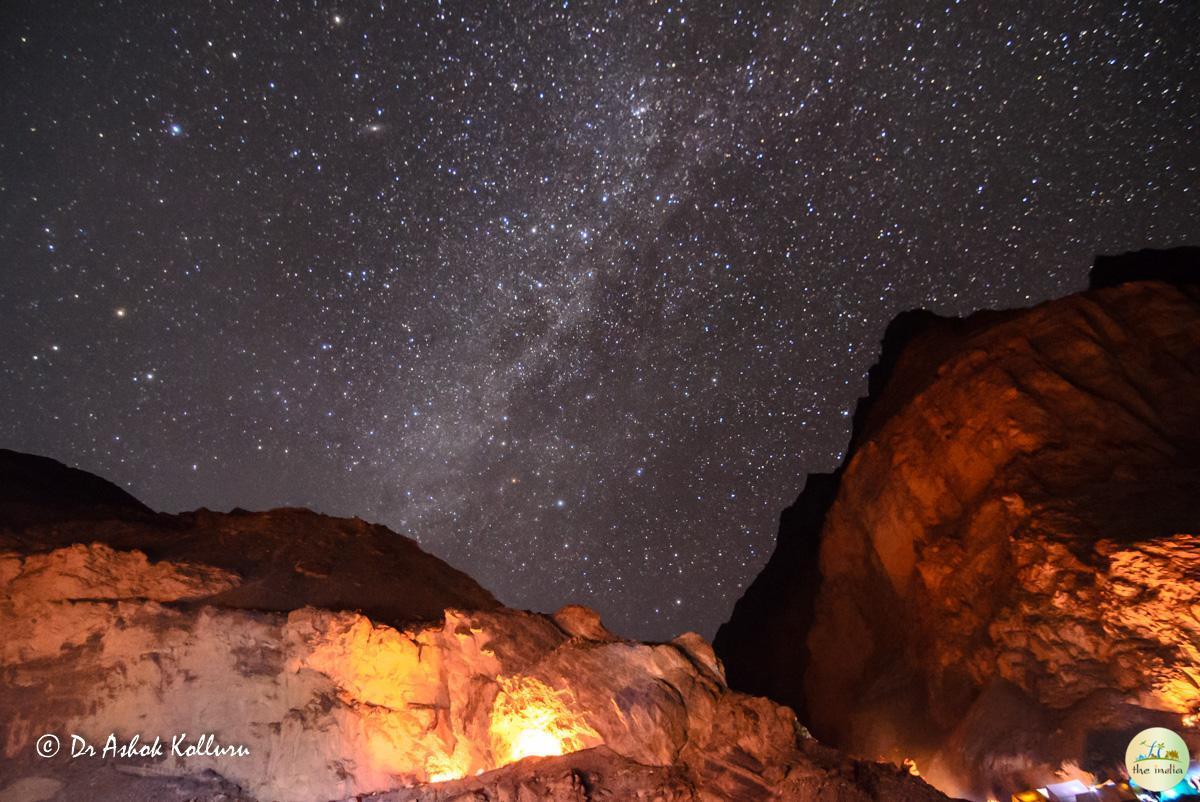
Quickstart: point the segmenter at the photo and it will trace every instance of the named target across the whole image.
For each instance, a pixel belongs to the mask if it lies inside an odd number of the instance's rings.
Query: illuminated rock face
[[[194,798],[317,802],[377,793],[394,800],[435,800],[482,794],[491,799],[584,798],[600,789],[618,799],[644,795],[661,799],[932,800],[945,798],[896,768],[851,762],[811,741],[788,708],[730,691],[710,646],[693,633],[661,645],[625,641],[609,633],[593,611],[572,605],[552,617],[502,608],[468,611],[444,609],[434,621],[390,625],[352,611],[296,606],[287,610],[246,610],[245,600],[263,592],[259,568],[250,576],[201,562],[148,559],[142,552],[101,543],[78,543],[30,553],[12,546],[62,536],[61,519],[50,533],[22,527],[0,533],[0,645],[0,794],[50,789],[59,798]],[[109,733],[122,745],[138,734],[144,743],[163,738],[162,758],[100,761]],[[214,747],[245,748],[246,754],[173,755],[171,738],[185,733],[185,745],[211,733]],[[65,751],[49,760],[34,757],[34,745],[42,733],[59,734]],[[153,523],[113,524],[95,524],[112,541],[130,545],[114,532],[130,525],[142,537]],[[94,746],[99,757],[68,759],[73,732]],[[463,592],[460,579],[449,575],[455,593]]]
[[[1043,784],[1070,763],[1096,772],[1119,763],[1129,736],[1154,722],[1180,729],[1194,726],[1200,695],[1200,289],[1145,281],[1098,289],[1022,311],[980,314],[961,322],[913,316],[900,319],[872,378],[872,396],[860,406],[848,460],[838,474],[815,484],[820,504],[803,495],[774,557],[715,641],[735,687],[794,703],[816,735],[858,754],[916,755],[930,780],[949,792],[975,795]]]

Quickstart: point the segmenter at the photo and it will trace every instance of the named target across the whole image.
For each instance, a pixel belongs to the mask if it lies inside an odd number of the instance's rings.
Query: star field
[[[833,469],[847,441],[851,413],[887,322],[899,311],[922,306],[946,314],[1032,303],[1082,288],[1094,253],[1195,242],[1200,211],[1199,15],[1189,2],[975,2],[629,3],[197,3],[17,2],[3,6],[0,141],[0,445],[49,455],[113,479],[159,510],[297,505],[382,522],[467,571],[510,605],[550,610],[570,600],[594,606],[619,633],[661,639],[691,628],[710,637],[773,548],[777,515],[801,490],[806,472]]]

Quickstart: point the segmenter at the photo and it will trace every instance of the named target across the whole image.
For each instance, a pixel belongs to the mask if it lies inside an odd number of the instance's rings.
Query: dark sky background
[[[160,510],[298,505],[382,522],[471,573],[510,605],[550,610],[569,600],[595,606],[619,633],[660,639],[691,628],[710,636],[772,550],[777,517],[812,472],[834,468],[847,441],[849,417],[889,318],[914,306],[949,314],[1032,303],[1082,288],[1094,253],[1196,242],[1200,205],[1200,16],[1194,3],[1047,2],[521,3],[9,2],[0,10],[0,445],[42,453],[109,477]]]

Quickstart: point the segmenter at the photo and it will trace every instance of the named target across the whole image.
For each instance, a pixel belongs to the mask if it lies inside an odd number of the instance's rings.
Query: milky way
[[[0,445],[43,453],[111,478],[157,509],[300,506],[382,522],[466,570],[510,605],[550,610],[569,600],[595,606],[620,633],[661,638],[692,628],[710,636],[771,551],[778,513],[800,492],[806,472],[834,468],[847,441],[849,418],[889,318],[922,305],[945,314],[1033,303],[1081,288],[1094,253],[1195,242],[1199,217],[1200,21],[1192,3],[1002,3],[837,2],[788,4],[260,3],[222,3],[5,3],[3,11],[3,110],[0,126]]]

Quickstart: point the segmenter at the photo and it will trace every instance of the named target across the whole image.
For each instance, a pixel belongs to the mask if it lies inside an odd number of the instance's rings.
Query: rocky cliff
[[[504,608],[472,580],[385,528],[296,510],[158,515],[103,480],[40,458],[3,451],[0,461],[0,673],[0,800],[269,800],[303,802],[365,798],[400,800],[660,799],[935,800],[946,798],[898,767],[849,760],[813,741],[786,707],[729,690],[711,647],[695,634],[654,645],[619,639],[586,607],[566,607],[552,617]]]
[[[1200,272],[1196,248],[1134,255],[1100,261],[1092,290],[1027,309],[981,313],[962,320],[917,313],[902,316],[890,328],[866,398],[859,406],[847,459],[835,475],[812,477],[797,503],[784,515],[777,550],[714,641],[734,687],[791,704],[817,736],[859,755],[913,756],[943,790],[981,798],[1046,783],[1057,775],[1110,773],[1132,734],[1151,723],[1174,727],[1196,742],[1200,693],[1200,291],[1193,283]]]

